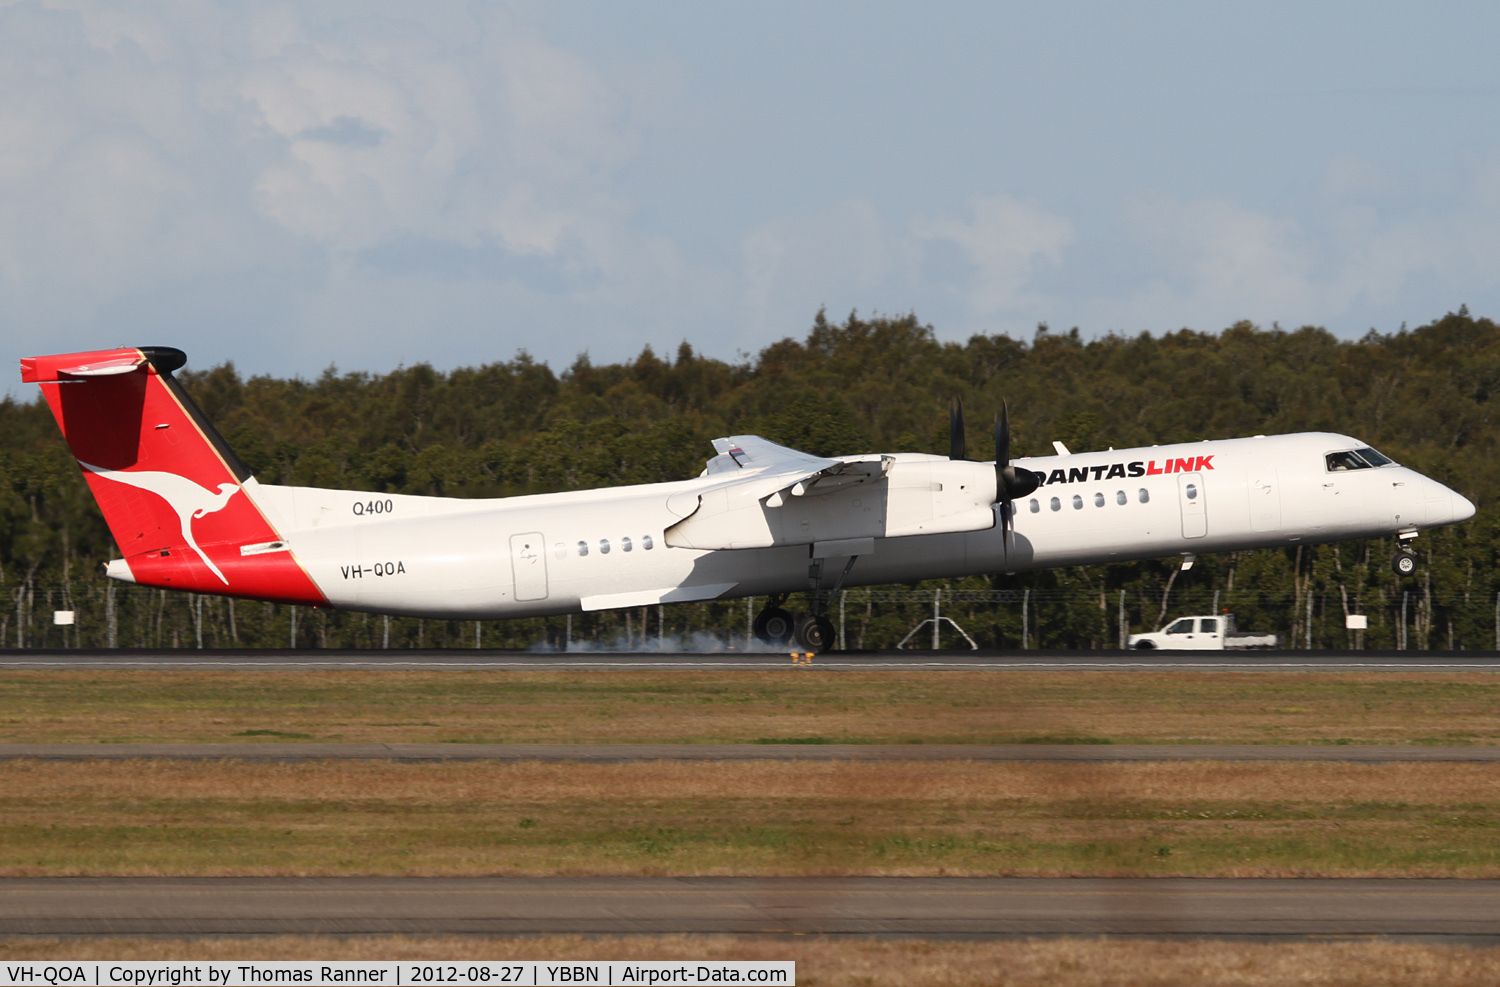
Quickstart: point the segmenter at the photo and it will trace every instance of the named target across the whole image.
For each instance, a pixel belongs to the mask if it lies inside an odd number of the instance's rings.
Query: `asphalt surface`
[[[680,670],[776,670],[814,668],[827,671],[1058,670],[1095,671],[1385,671],[1500,672],[1500,653],[1468,651],[1235,651],[1191,652],[1090,651],[935,651],[831,652],[808,659],[781,652],[670,653],[666,652],[525,652],[490,650],[176,650],[0,649],[0,669],[123,669],[290,670],[323,669],[579,671]]]
[[[1500,881],[1451,879],[734,878],[0,878],[0,936],[150,936],[437,934],[657,934],[661,933],[961,937],[1080,935],[1260,938],[1351,936],[1421,937],[1469,942],[1500,943]]]
[[[1288,745],[942,745],[648,744],[510,744],[252,743],[218,744],[162,743],[112,744],[81,743],[69,744],[0,743],[0,761],[26,759],[57,761],[123,760],[142,758],[190,761],[236,760],[282,762],[317,760],[378,760],[408,762],[474,761],[518,762],[523,761],[614,763],[659,760],[682,761],[904,761],[1059,762],[1296,761],[1375,763],[1406,762],[1500,763],[1500,746]]]

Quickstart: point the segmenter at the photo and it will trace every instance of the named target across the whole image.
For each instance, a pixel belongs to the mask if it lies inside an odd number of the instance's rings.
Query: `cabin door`
[[[548,582],[546,557],[542,533],[533,532],[513,535],[510,540],[512,566],[515,590],[514,598],[518,601],[544,600],[548,595]]]
[[[1201,472],[1178,474],[1179,496],[1182,515],[1182,532],[1184,538],[1196,538],[1205,536],[1207,531],[1206,514],[1206,495]]]

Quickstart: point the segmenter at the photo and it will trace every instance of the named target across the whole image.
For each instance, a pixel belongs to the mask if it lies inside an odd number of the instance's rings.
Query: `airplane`
[[[1007,417],[994,421],[994,461],[967,460],[961,404],[950,411],[950,455],[902,453],[818,457],[749,434],[719,438],[701,476],[679,481],[489,499],[466,499],[259,484],[172,375],[188,359],[180,349],[149,346],[23,358],[22,380],[38,383],[123,555],[104,566],[110,578],[152,587],[366,612],[447,619],[535,617],[667,603],[767,596],[752,628],[763,642],[818,652],[835,643],[827,604],[843,587],[1179,556],[1185,569],[1202,553],[1393,536],[1400,547],[1391,562],[1399,575],[1415,572],[1417,558],[1406,547],[1421,531],[1470,519],[1476,508],[1467,498],[1344,434],[1312,432],[1076,453],[1055,442],[1056,455],[1012,461]],[[794,593],[807,593],[809,609],[798,617],[785,608]]]

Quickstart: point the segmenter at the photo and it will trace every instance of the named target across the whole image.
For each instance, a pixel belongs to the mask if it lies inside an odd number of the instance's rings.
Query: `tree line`
[[[681,479],[699,473],[715,436],[751,432],[822,456],[871,451],[948,452],[948,401],[962,396],[972,423],[987,422],[1008,401],[1015,455],[1047,455],[1055,439],[1076,451],[1305,430],[1345,431],[1467,495],[1480,508],[1475,519],[1416,539],[1422,567],[1414,577],[1399,578],[1386,567],[1392,544],[1360,542],[1205,556],[1186,574],[1170,559],[851,591],[842,601],[848,646],[891,647],[930,612],[933,590],[948,594],[948,614],[982,647],[1111,648],[1125,631],[1150,630],[1177,613],[1231,607],[1244,627],[1280,632],[1295,647],[1348,647],[1357,642],[1342,620],[1346,613],[1370,614],[1364,647],[1495,648],[1500,632],[1499,532],[1488,508],[1500,486],[1492,396],[1500,380],[1500,325],[1461,309],[1423,326],[1343,341],[1320,327],[1264,329],[1242,321],[1218,333],[1191,331],[1087,339],[1041,326],[1029,341],[989,333],[947,343],[915,316],[828,319],[821,311],[804,337],[781,340],[736,363],[703,357],[686,341],[669,357],[647,348],[632,360],[596,366],[585,354],[559,373],[525,355],[443,373],[424,363],[383,374],[325,372],[313,379],[243,376],[230,364],[178,373],[185,386],[262,482],[463,497],[485,497]],[[623,644],[648,647],[660,637],[744,646],[744,600],[558,618],[485,622],[417,621],[176,594],[109,582],[98,568],[117,551],[46,406],[39,398],[0,402],[0,572],[0,642],[17,646],[228,647],[544,647]],[[991,459],[988,428],[970,428],[969,455]],[[54,610],[74,610],[78,624],[55,626]],[[951,629],[942,644],[967,646]],[[921,633],[908,646],[931,646]]]

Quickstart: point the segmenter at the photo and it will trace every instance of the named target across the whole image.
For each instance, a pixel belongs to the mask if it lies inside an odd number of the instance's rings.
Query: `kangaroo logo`
[[[219,483],[217,494],[195,482],[175,474],[151,471],[128,472],[105,469],[79,461],[83,468],[102,477],[154,493],[166,501],[178,515],[183,539],[222,583],[228,586],[228,581],[217,566],[210,560],[197,544],[192,531],[192,520],[222,510],[240,487],[234,483]]]

